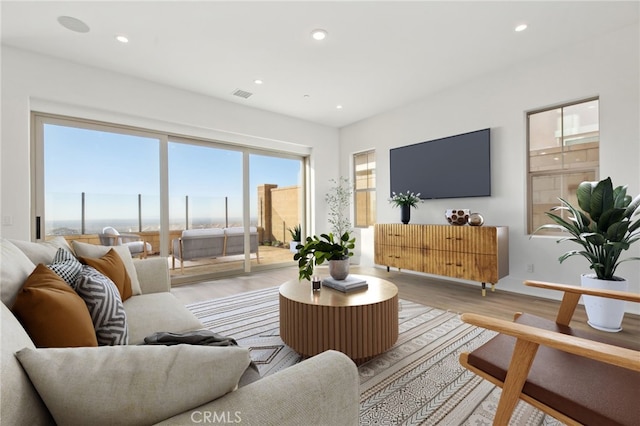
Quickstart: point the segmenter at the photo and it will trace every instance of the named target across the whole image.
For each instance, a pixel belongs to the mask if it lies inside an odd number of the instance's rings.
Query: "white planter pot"
[[[299,251],[296,248],[297,245],[301,243],[298,241],[290,241],[290,250],[292,253],[296,253]]]
[[[583,295],[583,299],[588,319],[588,324],[592,327],[601,331],[614,332],[618,332],[622,330],[621,325],[625,310],[625,301],[594,296]],[[615,281],[598,279],[595,274],[581,274],[581,286],[587,288],[602,289],[624,291],[628,290],[628,280],[622,279]]]
[[[349,258],[342,260],[328,260],[329,266],[329,273],[331,277],[337,280],[343,280],[347,277],[349,273],[349,269],[350,259]]]

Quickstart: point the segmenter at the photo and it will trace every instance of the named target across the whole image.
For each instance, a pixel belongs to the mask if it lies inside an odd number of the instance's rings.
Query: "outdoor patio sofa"
[[[183,269],[183,262],[186,260],[192,260],[206,258],[216,258],[244,254],[244,227],[229,227],[227,228],[215,228],[183,230],[180,238],[173,239],[171,247],[172,249],[172,269],[175,269],[175,262],[177,258],[180,262],[181,272]],[[258,240],[258,233],[256,227],[250,227],[250,253],[255,255],[259,263]]]
[[[0,287],[1,363],[2,391],[0,397],[1,424],[16,425],[88,424],[155,424],[178,425],[216,423],[240,423],[250,425],[298,425],[357,424],[359,412],[358,372],[355,364],[345,355],[336,351],[328,351],[283,370],[243,385],[241,377],[250,362],[248,347],[218,347],[191,345],[158,346],[141,344],[145,337],[158,331],[181,332],[201,329],[203,325],[170,291],[169,271],[166,258],[132,259],[126,246],[107,247],[73,242],[73,249],[59,236],[54,242],[40,243],[0,239]],[[114,260],[121,258],[131,280],[132,295],[123,302],[128,332],[128,344],[110,346],[80,347],[94,331],[88,306],[62,278],[53,278],[63,271],[55,259],[60,248],[80,256],[87,261],[95,257]],[[25,311],[25,300],[33,300],[29,309]],[[51,344],[37,344],[45,338]],[[117,252],[115,257],[106,250]]]

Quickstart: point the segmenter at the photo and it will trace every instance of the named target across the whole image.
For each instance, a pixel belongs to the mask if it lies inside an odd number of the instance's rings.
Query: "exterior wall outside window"
[[[354,164],[354,175],[355,189],[354,193],[355,201],[355,227],[368,227],[374,225],[376,221],[376,178],[375,173],[376,169],[375,154],[374,150],[355,154],[353,158]]]
[[[527,113],[528,135],[528,166],[529,186],[528,209],[529,216],[528,225],[528,232],[532,234],[540,225],[552,222],[544,213],[559,205],[558,197],[562,198],[573,204],[577,203],[576,196],[577,187],[581,182],[598,180],[599,171],[599,99],[589,99],[587,100],[543,110],[535,111]]]

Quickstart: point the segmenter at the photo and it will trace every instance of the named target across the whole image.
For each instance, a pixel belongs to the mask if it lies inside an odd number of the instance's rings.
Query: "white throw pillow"
[[[50,264],[52,261],[59,248],[63,248],[71,252],[73,251],[64,237],[59,236],[50,240],[42,242],[35,242],[20,240],[10,240],[14,245],[24,252],[27,257],[36,265],[40,263]]]
[[[8,307],[12,306],[18,293],[26,280],[35,268],[35,264],[29,259],[23,251],[7,239],[2,238],[0,241],[0,286],[1,290],[0,295],[1,301]]]
[[[127,246],[104,246],[72,241],[73,249],[78,257],[84,257],[99,258],[105,255],[113,248],[121,258],[125,266],[125,268],[131,280],[132,295],[138,295],[142,294],[141,287],[138,278],[136,270],[130,251]]]
[[[23,349],[15,354],[26,371],[39,394],[49,409],[57,424],[126,425],[153,424],[216,399],[235,389],[241,376],[250,363],[248,348],[183,345],[170,346],[106,346],[95,348],[71,348]]]

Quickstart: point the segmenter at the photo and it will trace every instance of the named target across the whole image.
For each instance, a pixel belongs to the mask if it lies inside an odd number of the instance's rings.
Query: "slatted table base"
[[[353,294],[344,294],[332,289],[322,288],[322,295],[314,295],[308,283],[295,281],[295,285],[309,287],[309,296],[304,300],[294,297],[281,287],[280,296],[280,334],[283,341],[302,356],[309,357],[330,349],[337,350],[346,354],[357,363],[363,362],[387,350],[398,340],[398,300],[397,289],[381,293],[370,288],[371,297],[367,298],[363,294],[357,295],[364,304],[349,304],[349,299]],[[381,283],[371,281],[370,286],[377,286]],[[396,287],[386,281],[384,285]]]

